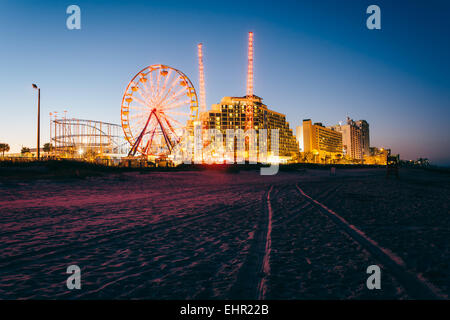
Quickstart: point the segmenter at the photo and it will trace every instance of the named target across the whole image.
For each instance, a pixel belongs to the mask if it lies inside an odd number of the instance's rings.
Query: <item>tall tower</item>
[[[253,94],[253,32],[249,32],[248,41],[248,62],[247,83],[247,96],[252,96]]]
[[[246,122],[245,129],[248,130],[253,128],[253,105],[252,101],[253,93],[253,32],[249,32],[248,41],[248,60],[247,83],[247,96],[248,100],[246,110]]]
[[[358,120],[357,122],[356,120],[356,125],[360,128],[361,132],[362,146],[362,150],[364,155],[369,156],[370,154],[370,144],[369,129],[369,125],[367,121],[365,120]]]
[[[205,88],[204,73],[203,56],[202,47],[202,43],[198,43],[198,54],[199,74],[199,79],[200,99],[200,108],[201,112],[205,112],[206,110],[206,105]]]

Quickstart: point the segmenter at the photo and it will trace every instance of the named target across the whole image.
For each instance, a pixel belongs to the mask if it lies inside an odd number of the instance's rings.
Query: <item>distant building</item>
[[[313,125],[310,119],[304,119],[302,125],[296,128],[296,134],[299,146],[301,152],[310,152],[314,154],[317,163],[322,159],[341,159],[343,152],[342,133],[331,128],[327,128],[322,125],[322,123],[314,123]]]
[[[362,146],[363,156],[369,156],[370,154],[370,144],[369,129],[369,125],[367,121],[365,120],[359,120],[355,122],[358,127],[360,128],[361,132],[361,138]]]
[[[391,154],[391,150],[389,149],[373,147],[370,147],[369,150],[370,151],[368,156],[364,155],[364,163],[367,164],[382,165],[386,165],[387,161],[387,157]]]
[[[219,104],[213,104],[211,110],[206,112],[201,113],[200,118],[203,129],[219,129],[225,135],[227,129],[241,129],[245,131],[248,127],[248,120],[249,116],[247,108],[249,105],[253,107],[252,114],[251,113],[253,128],[258,132],[259,129],[268,129],[267,135],[269,140],[268,149],[270,152],[270,129],[279,129],[279,158],[280,162],[289,162],[296,161],[299,154],[298,145],[292,131],[290,128],[285,115],[268,109],[266,105],[262,103],[262,98],[254,96],[234,97],[224,97]]]
[[[343,142],[344,155],[352,159],[363,160],[362,137],[362,131],[353,120],[348,117],[347,116],[347,120],[346,124],[341,124],[330,127],[329,128],[342,133],[342,144]]]
[[[370,156],[374,156],[383,155],[383,154],[387,156],[391,154],[391,149],[381,148],[374,147],[370,147]]]

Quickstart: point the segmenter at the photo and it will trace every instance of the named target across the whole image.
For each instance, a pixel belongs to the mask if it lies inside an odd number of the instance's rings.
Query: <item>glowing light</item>
[[[276,156],[270,155],[269,157],[268,155],[267,161],[268,163],[273,164],[279,164],[280,162],[280,160],[278,156]]]
[[[82,155],[84,153],[83,149],[80,148],[78,151],[79,155]]]
[[[248,63],[247,86],[247,96],[252,98],[253,94],[253,33],[249,31],[248,46]],[[252,128],[253,128],[253,112],[252,103],[249,102],[249,104],[246,108],[246,120],[245,129],[248,130]]]
[[[249,32],[248,43],[248,64],[247,85],[247,96],[252,96],[253,94],[253,32]]]
[[[181,140],[178,131],[186,127],[187,118],[193,120],[197,118],[198,105],[196,93],[189,79],[180,71],[164,65],[153,65],[144,69],[135,76],[129,84],[124,95],[121,111],[121,118],[126,140],[132,145],[129,156],[133,156],[138,152],[146,156],[166,157]],[[141,81],[145,77],[146,81]]]
[[[203,56],[202,47],[202,43],[201,43],[199,44],[198,45],[198,54],[199,74],[199,79],[200,99],[200,108],[202,112],[206,112],[206,97],[205,88],[204,73]]]

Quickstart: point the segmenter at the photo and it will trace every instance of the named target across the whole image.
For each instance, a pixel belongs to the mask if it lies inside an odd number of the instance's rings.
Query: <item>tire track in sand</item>
[[[270,271],[269,263],[271,242],[272,209],[270,203],[270,195],[274,185],[271,185],[268,191],[263,194],[261,198],[261,214],[255,232],[254,240],[246,259],[241,267],[236,281],[230,291],[229,299],[234,300],[253,300],[261,298],[261,293],[266,291],[267,277],[266,271]]]
[[[266,298],[266,294],[268,290],[268,282],[270,275],[270,257],[272,249],[272,241],[271,234],[272,236],[273,216],[273,210],[271,204],[271,193],[273,189],[273,184],[269,190],[266,197],[267,205],[267,225],[265,233],[264,255],[260,264],[258,275],[260,278],[257,289],[257,300],[263,300]],[[324,197],[328,197],[336,191],[341,186],[330,187],[325,194]],[[294,215],[296,217],[300,214],[298,213]]]
[[[410,295],[416,299],[448,299],[445,295],[441,294],[438,289],[431,284],[425,279],[419,275],[411,273],[407,270],[404,261],[398,256],[389,250],[380,246],[378,243],[370,238],[363,232],[340,216],[335,212],[327,207],[323,204],[309,196],[296,184],[296,187],[302,196],[317,208],[319,212],[331,219],[336,225],[339,228],[349,235],[352,239],[358,243],[386,267],[389,271],[407,291]]]
[[[265,251],[264,256],[261,267],[262,278],[260,280],[258,286],[258,300],[262,300],[266,298],[265,297],[267,290],[267,282],[270,275],[270,264],[271,242],[272,224],[273,216],[273,212],[270,201],[270,195],[273,188],[272,185],[267,195],[267,206],[268,216],[266,236],[265,245]]]

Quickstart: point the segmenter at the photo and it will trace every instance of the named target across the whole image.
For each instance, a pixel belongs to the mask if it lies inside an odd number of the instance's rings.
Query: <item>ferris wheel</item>
[[[163,157],[169,155],[177,144],[181,142],[184,133],[198,117],[198,102],[196,92],[190,80],[185,74],[178,70],[165,65],[152,65],[141,70],[129,83],[123,96],[121,110],[121,121],[125,136],[131,147],[129,155],[133,156],[138,152],[145,156]]]

